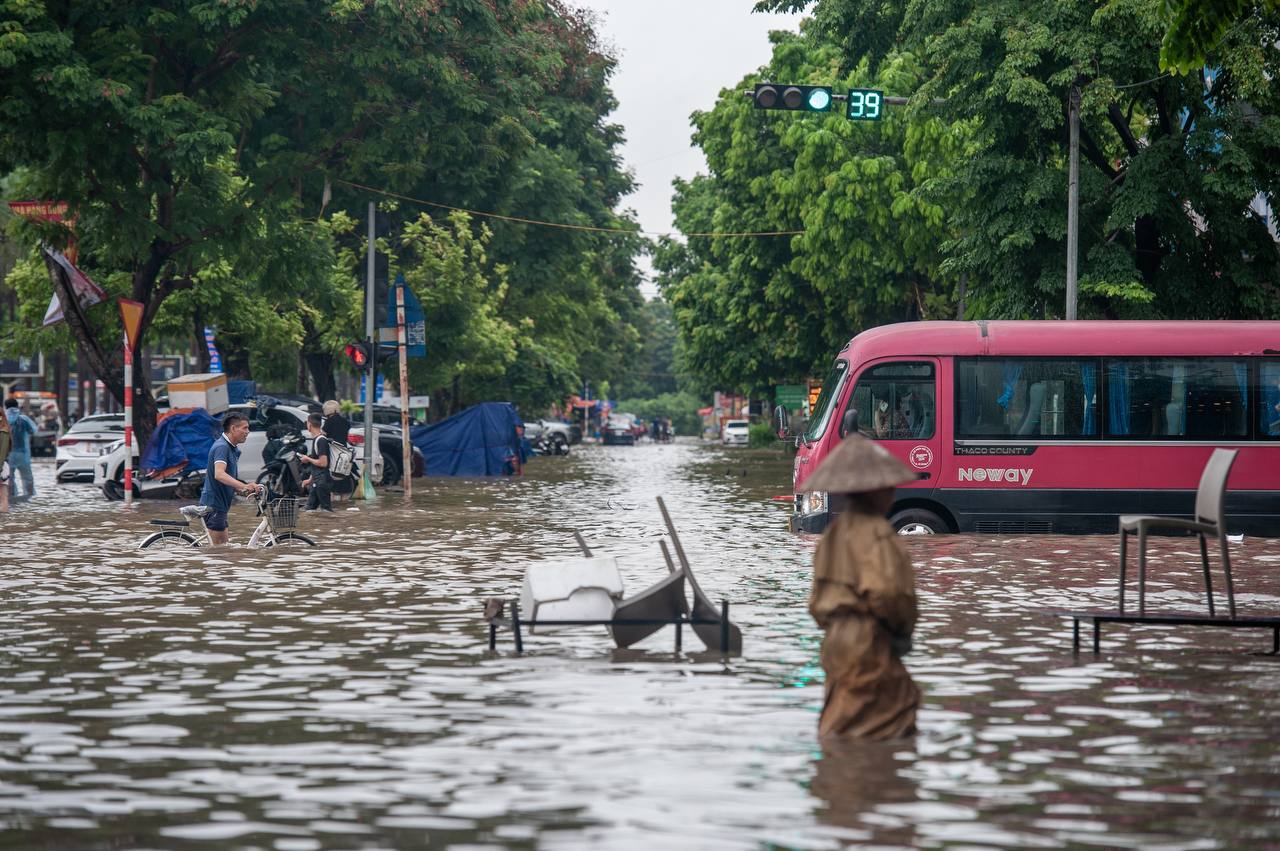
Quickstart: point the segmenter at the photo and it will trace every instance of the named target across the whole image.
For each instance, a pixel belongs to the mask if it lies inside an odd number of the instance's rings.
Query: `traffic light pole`
[[[363,478],[363,494],[367,498],[372,491],[373,442],[376,438],[373,431],[372,409],[378,359],[374,348],[369,358],[365,378]],[[368,245],[366,299],[365,312],[366,340],[375,341],[375,306],[374,302],[376,237],[375,228],[376,211],[374,202],[368,202]]]

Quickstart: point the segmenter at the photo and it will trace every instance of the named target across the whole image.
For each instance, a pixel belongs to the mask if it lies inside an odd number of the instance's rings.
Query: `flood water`
[[[1280,848],[1280,669],[1268,632],[1108,626],[1100,656],[1071,652],[1070,625],[1043,610],[1115,605],[1115,538],[946,536],[906,539],[917,568],[922,614],[908,666],[925,693],[915,741],[823,749],[814,738],[822,691],[818,631],[806,612],[814,539],[787,533],[785,508],[768,499],[789,489],[790,463],[782,454],[683,444],[577,448],[569,458],[534,459],[523,479],[506,481],[417,480],[412,507],[393,496],[302,523],[321,543],[312,551],[137,552],[150,517],[176,517],[175,503],[144,503],[130,514],[84,485],[52,485],[50,463],[39,466],[40,500],[0,517],[0,804],[0,847],[53,849],[624,848],[1055,847]],[[598,552],[619,558],[630,594],[664,575],[656,495],[664,495],[700,583],[714,600],[728,599],[745,640],[740,659],[706,654],[691,634],[677,655],[669,628],[628,652],[615,651],[602,627],[537,634],[517,656],[506,634],[492,654],[480,612],[487,597],[517,595],[526,562],[574,556],[576,528]],[[1155,539],[1148,605],[1187,612],[1201,605],[1196,548],[1191,539]],[[1280,541],[1250,539],[1231,548],[1241,613],[1280,613]],[[254,522],[243,506],[232,515],[232,539],[245,542]]]

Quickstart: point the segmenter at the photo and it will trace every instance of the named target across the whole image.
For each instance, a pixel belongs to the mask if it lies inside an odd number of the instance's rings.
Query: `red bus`
[[[1115,532],[1119,514],[1190,515],[1201,470],[1215,446],[1240,450],[1229,481],[1226,508],[1232,532],[1280,536],[1280,321],[981,321],[904,323],[873,328],[854,337],[839,354],[803,433],[796,436],[795,490],[852,428],[875,440],[918,471],[921,479],[900,489],[889,517],[901,533]],[[797,494],[791,528],[798,531],[821,532],[834,508],[825,493]]]

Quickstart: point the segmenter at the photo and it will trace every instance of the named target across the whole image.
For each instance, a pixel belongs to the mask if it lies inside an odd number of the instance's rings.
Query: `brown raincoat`
[[[854,512],[837,513],[819,542],[814,559],[814,582],[809,612],[826,633],[821,652],[822,665],[826,673],[826,696],[819,723],[819,735],[888,740],[913,734],[920,692],[899,658],[892,652],[890,638],[909,639],[918,616],[912,565],[891,525],[883,517]]]

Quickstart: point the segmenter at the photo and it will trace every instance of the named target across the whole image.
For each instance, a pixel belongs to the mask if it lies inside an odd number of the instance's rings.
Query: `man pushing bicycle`
[[[237,477],[240,451],[237,447],[245,442],[250,431],[248,419],[241,413],[231,412],[222,419],[222,434],[213,444],[209,452],[206,468],[206,476],[199,503],[212,509],[203,520],[209,532],[211,543],[219,546],[228,542],[228,514],[235,494],[245,496],[261,491],[264,485],[241,482]]]

